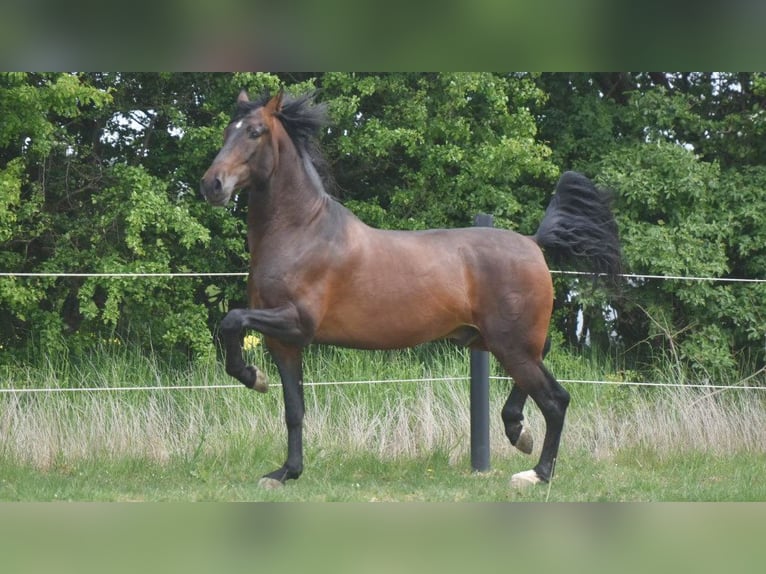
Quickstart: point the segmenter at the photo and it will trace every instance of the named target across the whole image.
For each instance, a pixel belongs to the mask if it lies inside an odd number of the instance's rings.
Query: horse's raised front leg
[[[272,337],[287,342],[302,342],[306,337],[301,328],[299,313],[294,305],[286,306],[272,309],[234,309],[227,314],[221,323],[221,338],[224,346],[225,356],[226,372],[238,380],[247,387],[262,392],[266,392],[268,385],[266,376],[258,367],[245,365],[242,354],[241,337],[243,329],[252,329],[260,332],[268,337]]]
[[[261,487],[272,488],[282,486],[288,479],[298,479],[303,470],[302,426],[305,410],[303,386],[302,363],[302,349],[298,346],[286,345],[272,339],[267,339],[266,344],[278,368],[282,383],[287,433],[287,458],[285,463],[278,469],[263,476],[260,482]]]
[[[236,309],[229,312],[221,323],[221,330],[226,352],[226,371],[247,386],[259,390],[259,384],[265,385],[265,379],[256,367],[246,366],[243,359],[240,338],[243,329],[253,329],[265,335],[267,346],[278,368],[282,383],[288,439],[286,462],[282,467],[264,476],[259,484],[269,489],[283,484],[290,479],[297,479],[303,471],[302,428],[304,409],[302,370],[302,347],[311,341],[310,329],[302,322],[297,308],[293,304],[281,307],[269,309]]]

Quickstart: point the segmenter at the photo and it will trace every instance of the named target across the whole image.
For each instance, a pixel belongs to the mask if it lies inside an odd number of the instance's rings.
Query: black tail
[[[606,275],[612,280],[621,272],[621,258],[617,226],[610,207],[611,196],[609,192],[599,189],[584,175],[569,171],[562,175],[556,187],[556,192],[548,206],[543,219],[533,238],[544,250],[549,261],[558,264],[569,260],[576,264],[587,263],[587,270]]]

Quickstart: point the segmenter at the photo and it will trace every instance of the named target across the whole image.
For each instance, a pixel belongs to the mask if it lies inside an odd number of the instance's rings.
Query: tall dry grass
[[[70,461],[124,458],[140,458],[163,463],[175,457],[225,456],[233,450],[248,450],[265,444],[282,454],[285,442],[281,395],[276,387],[267,396],[236,388],[215,390],[147,391],[0,395],[0,456],[42,469]],[[657,390],[636,389],[623,393],[569,387],[575,394],[563,435],[562,450],[585,451],[598,458],[609,458],[625,448],[642,447],[667,457],[686,450],[723,454],[735,452],[766,452],[766,394],[762,391],[709,392],[680,388]],[[400,383],[371,386],[306,387],[305,432],[307,451],[331,453],[335,456],[366,454],[385,459],[425,456],[438,451],[455,461],[467,455],[470,447],[469,385],[467,380],[425,383]],[[503,433],[499,412],[507,391],[507,382],[492,382],[491,448],[493,457],[516,456]],[[524,411],[536,441],[536,452],[542,442],[543,420],[531,400]],[[196,374],[199,384],[227,382],[215,368],[204,375]]]
[[[628,405],[611,408],[575,408],[568,421],[565,443],[571,447],[589,450],[596,457],[606,458],[627,447],[642,447],[654,451],[661,456],[670,456],[682,452],[701,452],[719,455],[740,452],[766,453],[766,392],[759,390],[748,391],[736,390],[721,392],[676,387],[658,392],[635,395]]]

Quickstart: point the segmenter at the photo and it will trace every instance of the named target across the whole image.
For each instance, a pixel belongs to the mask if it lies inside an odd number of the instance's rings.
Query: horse
[[[244,363],[241,344],[244,330],[260,331],[281,379],[287,435],[286,463],[259,479],[263,487],[277,487],[302,475],[304,405],[302,351],[308,344],[327,344],[363,349],[401,349],[440,339],[492,353],[514,382],[500,415],[509,442],[525,454],[532,453],[533,437],[523,423],[523,407],[530,396],[544,416],[545,433],[538,463],[532,469],[512,475],[514,486],[549,482],[552,476],[570,396],[543,364],[554,297],[552,281],[545,255],[583,260],[597,273],[613,276],[619,272],[620,252],[616,223],[610,208],[610,194],[579,173],[563,172],[536,233],[530,236],[495,228],[436,229],[416,231],[385,230],[369,227],[327,192],[321,172],[325,163],[317,142],[320,130],[327,126],[327,104],[317,103],[314,94],[293,97],[282,93],[252,101],[244,89],[237,98],[236,110],[223,135],[223,144],[202,178],[200,192],[211,206],[225,206],[237,192],[247,192],[247,237],[250,259],[247,285],[248,307],[231,309],[219,324],[226,372],[247,387],[264,393],[269,384],[260,368]]]

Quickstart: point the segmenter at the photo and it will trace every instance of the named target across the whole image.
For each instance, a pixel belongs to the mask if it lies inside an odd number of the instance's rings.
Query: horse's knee
[[[220,323],[220,331],[225,336],[233,334],[238,334],[242,329],[242,321],[239,310],[232,310],[227,313]]]

